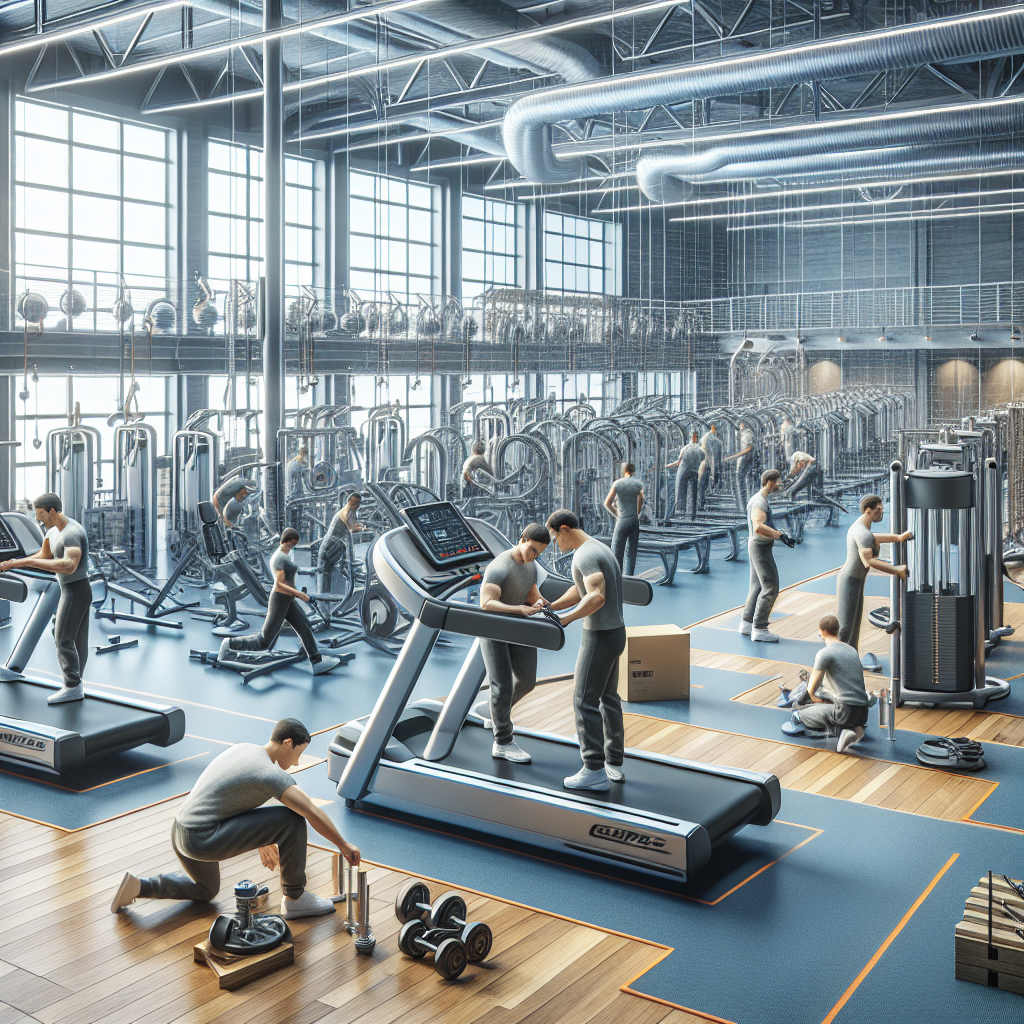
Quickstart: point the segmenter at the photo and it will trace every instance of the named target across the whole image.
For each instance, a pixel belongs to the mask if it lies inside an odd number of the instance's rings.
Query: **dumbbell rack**
[[[990,872],[972,890],[966,901],[964,914],[955,931],[955,978],[1024,995],[1024,883]]]

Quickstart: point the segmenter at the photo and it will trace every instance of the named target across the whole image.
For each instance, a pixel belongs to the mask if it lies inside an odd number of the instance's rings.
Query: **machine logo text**
[[[591,827],[589,834],[593,837],[636,848],[668,853],[664,849],[665,841],[662,837],[651,835],[628,829],[596,824]]]

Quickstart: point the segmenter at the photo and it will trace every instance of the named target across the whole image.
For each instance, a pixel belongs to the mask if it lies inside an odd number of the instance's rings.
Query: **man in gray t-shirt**
[[[870,568],[906,579],[908,568],[904,565],[895,565],[878,559],[880,545],[884,543],[904,543],[914,536],[909,530],[901,534],[874,534],[871,527],[882,520],[883,512],[882,497],[872,494],[863,496],[859,504],[861,515],[849,528],[847,536],[847,559],[837,576],[837,616],[839,623],[839,640],[858,649],[862,618],[865,580]]]
[[[689,495],[692,494],[692,519],[696,519],[698,503],[698,476],[701,463],[704,457],[704,452],[699,443],[699,435],[695,430],[691,435],[691,441],[681,449],[675,462],[667,464],[666,469],[677,468],[675,483],[675,512],[685,516]]]
[[[220,486],[213,495],[212,501],[225,526],[230,527],[234,525],[243,507],[244,502],[249,493],[256,489],[255,482],[247,478],[235,477]]]
[[[825,645],[817,654],[807,687],[807,694],[812,704],[807,707],[801,707],[782,728],[787,735],[805,734],[819,737],[839,735],[838,752],[843,753],[853,744],[863,738],[871,699],[866,690],[863,668],[856,650],[838,639],[839,623],[834,615],[826,615],[819,621],[819,634]],[[835,703],[824,703],[818,696],[818,691],[826,676]]]
[[[482,471],[489,476],[493,476],[493,471],[485,455],[485,445],[478,440],[472,446],[470,457],[465,460],[462,472],[462,488],[464,496],[485,493],[473,478],[472,474],[477,471]]]
[[[86,532],[80,524],[63,513],[61,499],[54,493],[46,493],[35,499],[35,517],[45,530],[42,548],[34,555],[1,563],[0,570],[29,568],[56,573],[60,586],[60,596],[55,616],[54,635],[58,660],[64,681],[63,687],[48,698],[48,703],[53,704],[82,700],[84,696],[82,675],[88,656],[89,628],[92,594],[89,578],[89,546]]]
[[[548,518],[546,526],[562,553],[573,551],[572,576],[575,584],[551,605],[553,610],[572,609],[561,616],[563,625],[582,618],[583,634],[574,674],[574,707],[583,767],[577,774],[564,780],[565,788],[594,791],[608,791],[611,782],[623,783],[624,731],[621,703],[617,690],[619,658],[625,648],[626,636],[623,614],[622,575],[612,553],[606,546],[580,529],[579,519],[572,510],[560,509]]]
[[[296,767],[311,738],[305,726],[295,718],[278,721],[267,744],[244,743],[229,747],[210,762],[179,809],[172,825],[172,847],[185,871],[142,878],[126,873],[111,903],[112,913],[124,910],[138,898],[214,901],[220,888],[219,862],[258,849],[262,864],[269,870],[280,868],[283,916],[290,919],[334,913],[334,903],[306,889],[307,823],[334,845],[351,864],[359,865],[361,852],[342,837],[328,815],[299,788],[289,770]],[[278,800],[281,806],[262,807],[269,800]]]
[[[753,470],[753,457],[754,435],[745,421],[741,421],[738,425],[739,433],[739,446],[737,452],[725,458],[724,463],[736,461],[735,492],[737,507],[741,510],[745,508],[748,497],[749,478]]]
[[[614,482],[604,502],[605,508],[616,517],[612,536],[611,549],[618,565],[628,576],[634,573],[640,530],[639,516],[646,499],[643,482],[635,476],[636,468],[633,462],[622,463],[623,476]]]
[[[536,687],[537,651],[534,647],[481,638],[480,642],[489,685],[489,699],[484,708],[478,705],[477,710],[484,718],[490,718],[493,734],[492,757],[516,763],[529,763],[532,757],[515,742],[511,708]],[[517,546],[494,557],[484,572],[480,592],[480,605],[483,610],[511,615],[531,616],[548,603],[539,594],[536,560],[547,548],[550,539],[546,528],[537,522],[526,525]]]

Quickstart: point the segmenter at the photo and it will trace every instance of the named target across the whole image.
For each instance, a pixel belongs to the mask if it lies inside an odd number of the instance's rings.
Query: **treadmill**
[[[0,573],[0,598],[23,604],[31,592],[36,594],[35,604],[6,664],[0,668],[0,761],[64,777],[90,762],[148,743],[168,747],[184,738],[186,717],[180,708],[97,692],[87,684],[84,700],[49,706],[46,698],[61,688],[61,684],[25,676],[24,670],[55,613],[61,591],[55,574],[26,569]],[[15,511],[0,513],[0,560],[25,557],[41,548],[43,535],[35,520]]]
[[[566,790],[561,783],[581,767],[577,740],[517,727],[517,738],[534,758],[530,765],[491,758],[492,734],[472,709],[486,674],[478,639],[474,642],[446,700],[408,701],[441,631],[559,651],[565,642],[562,626],[551,612],[526,618],[489,612],[452,599],[462,590],[478,582],[487,563],[511,544],[485,521],[466,518],[448,501],[403,509],[404,525],[379,537],[373,557],[375,571],[396,600],[414,617],[409,634],[371,715],[343,724],[329,746],[328,773],[349,808],[428,820],[431,825],[486,834],[582,860],[614,875],[627,868],[662,881],[683,882],[710,863],[714,850],[747,824],[768,825],[780,811],[780,782],[772,775],[627,749],[624,766],[626,781],[603,793]],[[649,605],[653,591],[647,580],[625,576],[622,589],[627,603]],[[563,594],[572,582],[539,568],[539,590],[549,601]]]

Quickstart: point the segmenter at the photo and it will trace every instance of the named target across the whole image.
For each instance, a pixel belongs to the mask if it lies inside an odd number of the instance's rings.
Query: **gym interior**
[[[0,891],[8,931],[0,939],[0,1022],[53,1024],[534,1022],[541,1024],[1020,1021],[1024,979],[1024,357],[1024,229],[1024,9],[1006,0],[389,0],[341,4],[262,0],[11,0],[0,7],[0,160],[10,169],[0,219]]]

